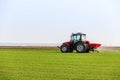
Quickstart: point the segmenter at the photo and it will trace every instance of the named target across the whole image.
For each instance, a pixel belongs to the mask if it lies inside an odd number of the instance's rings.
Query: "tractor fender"
[[[72,42],[65,42],[62,44],[68,45],[66,46],[71,46],[72,44]]]
[[[74,50],[75,49],[77,44],[79,43],[84,44],[84,42],[80,41],[76,42],[73,46]]]

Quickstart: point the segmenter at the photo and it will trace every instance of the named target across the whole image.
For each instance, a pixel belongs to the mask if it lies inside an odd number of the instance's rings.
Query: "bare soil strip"
[[[0,49],[58,49],[57,46],[0,46]]]
[[[114,47],[108,46],[110,47],[100,47],[100,50],[120,50],[120,47]]]
[[[0,46],[0,49],[58,49],[58,47],[56,46]],[[97,49],[99,50],[120,50],[120,47],[114,47],[108,46],[110,47],[101,47]]]

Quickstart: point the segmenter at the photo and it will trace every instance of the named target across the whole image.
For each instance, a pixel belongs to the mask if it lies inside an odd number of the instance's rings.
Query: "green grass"
[[[100,53],[89,53],[77,54],[76,52],[63,54],[58,50],[52,49],[0,49],[0,80],[119,80],[120,78],[120,52],[119,50],[113,51],[100,51]]]

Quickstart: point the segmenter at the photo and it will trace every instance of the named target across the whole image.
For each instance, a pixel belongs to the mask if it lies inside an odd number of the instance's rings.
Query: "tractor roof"
[[[86,34],[79,32],[77,33],[72,33],[72,35],[86,35]]]

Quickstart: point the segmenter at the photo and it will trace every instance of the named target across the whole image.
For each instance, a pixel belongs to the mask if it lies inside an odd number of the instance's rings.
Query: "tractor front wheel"
[[[65,45],[67,44],[62,44],[64,45],[61,45],[60,49],[62,53],[64,53],[68,52],[69,46]]]

